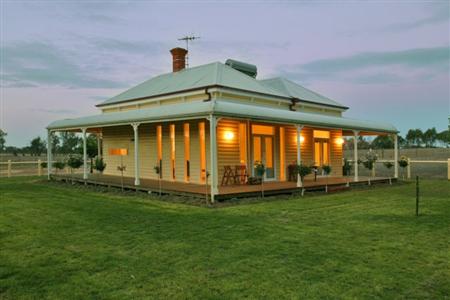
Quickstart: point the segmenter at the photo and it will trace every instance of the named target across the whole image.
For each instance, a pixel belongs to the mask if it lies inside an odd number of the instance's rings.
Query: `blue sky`
[[[202,38],[191,45],[190,66],[234,58],[258,65],[258,78],[284,76],[350,107],[345,116],[391,122],[404,133],[407,129],[436,127],[439,131],[447,128],[450,105],[449,51],[450,37],[450,7],[448,1],[354,1],[276,2],[272,1],[232,2],[68,1],[5,1],[1,2],[1,114],[0,127],[8,132],[7,144],[21,146],[37,135],[45,136],[45,126],[53,120],[97,113],[96,104],[152,76],[171,71],[171,57],[169,51],[173,46],[184,46],[176,39],[187,34],[198,34]]]

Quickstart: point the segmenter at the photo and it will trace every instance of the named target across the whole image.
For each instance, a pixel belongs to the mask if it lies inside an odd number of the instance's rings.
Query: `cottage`
[[[102,113],[96,115],[55,121],[47,127],[49,136],[55,132],[66,131],[81,132],[85,142],[87,133],[96,133],[101,141],[99,151],[107,165],[103,175],[105,181],[120,177],[119,165],[125,165],[124,176],[137,187],[152,189],[158,180],[162,180],[165,191],[182,191],[196,193],[208,193],[212,201],[224,193],[232,195],[252,191],[249,178],[257,176],[255,166],[262,163],[265,167],[264,181],[270,190],[279,191],[301,188],[302,184],[292,167],[300,163],[316,167],[320,176],[323,165],[332,167],[330,177],[344,181],[342,166],[344,136],[354,136],[354,159],[358,160],[357,137],[369,135],[393,135],[397,151],[397,129],[390,124],[352,119],[342,116],[348,107],[284,78],[257,79],[257,66],[228,59],[225,64],[218,62],[187,68],[185,64],[187,51],[182,48],[175,48],[171,50],[173,58],[173,72],[159,75],[97,105]],[[86,147],[84,142],[84,180],[92,179],[88,171],[86,155]],[[353,177],[345,181],[359,182],[358,169],[355,163]],[[397,162],[395,164],[394,177],[398,176]],[[47,157],[52,161],[52,154],[50,150]],[[314,181],[311,174],[306,180]],[[48,177],[52,176],[50,166]]]

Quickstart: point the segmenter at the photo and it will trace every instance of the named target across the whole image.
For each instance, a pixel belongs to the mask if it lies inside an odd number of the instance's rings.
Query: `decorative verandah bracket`
[[[139,186],[140,184],[140,173],[139,150],[139,134],[138,130],[140,123],[132,123],[131,126],[133,127],[134,135],[134,152],[135,172],[135,180],[134,184],[135,186]]]
[[[303,128],[303,126],[301,125],[296,125],[297,137],[297,164],[300,165],[301,163],[301,131]],[[297,187],[303,187],[303,185],[300,174],[297,174]]]
[[[358,181],[359,180],[358,167],[358,141],[359,131],[355,130],[353,130],[354,136],[354,181]]]

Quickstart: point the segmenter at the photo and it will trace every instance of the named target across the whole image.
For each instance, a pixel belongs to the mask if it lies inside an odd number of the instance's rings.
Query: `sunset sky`
[[[188,34],[201,36],[190,47],[190,66],[233,58],[257,65],[259,79],[275,76],[284,76],[350,107],[345,116],[393,123],[403,134],[410,128],[423,128],[436,127],[439,132],[447,128],[450,103],[450,66],[449,49],[450,7],[448,1],[421,2],[417,1],[351,1],[347,2],[327,1],[293,3],[289,2],[203,2],[91,1],[5,1],[1,2],[1,114],[0,127],[8,133],[7,145],[24,146],[35,136],[45,136],[45,127],[53,120],[97,113],[96,104],[154,76],[171,71],[170,48],[185,45],[176,39]]]

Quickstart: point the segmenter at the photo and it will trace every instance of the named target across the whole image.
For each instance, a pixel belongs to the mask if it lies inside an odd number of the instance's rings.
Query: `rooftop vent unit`
[[[225,63],[227,65],[251,77],[256,78],[257,73],[257,69],[256,65],[246,63],[231,59],[227,59]]]

